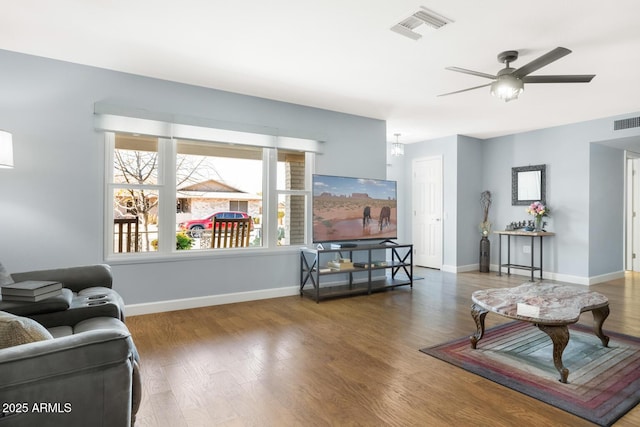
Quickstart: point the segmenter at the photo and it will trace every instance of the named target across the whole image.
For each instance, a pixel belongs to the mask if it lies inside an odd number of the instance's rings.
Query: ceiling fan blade
[[[439,97],[446,96],[463,92],[469,91],[480,88],[489,86],[493,83],[489,83],[482,85],[460,90],[443,94],[437,96]]]
[[[522,78],[523,83],[587,83],[591,81],[596,75],[539,75],[537,76],[527,76]]]
[[[571,53],[571,50],[561,47],[557,47],[551,51],[535,59],[527,64],[517,69],[511,74],[516,77],[521,78]]]
[[[452,71],[468,74],[485,78],[494,79],[498,78],[494,75],[489,74],[457,67],[446,67],[445,69]]]

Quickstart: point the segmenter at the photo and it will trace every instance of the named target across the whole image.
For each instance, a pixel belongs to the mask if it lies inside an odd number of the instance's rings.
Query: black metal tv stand
[[[345,248],[325,249],[320,247],[312,248],[302,248],[300,252],[300,296],[307,295],[318,302],[322,299],[342,296],[359,295],[386,290],[405,285],[413,286],[413,265],[412,258],[413,244],[399,244],[392,242],[370,244],[359,244],[354,248]],[[355,253],[360,253],[362,258],[366,258],[362,262],[346,263],[344,268],[330,268],[327,263],[336,259],[347,259],[352,260]],[[330,277],[340,280],[340,274],[348,276],[346,284],[321,286],[321,280]],[[372,273],[378,270],[390,270],[392,274],[379,278],[374,278]],[[386,243],[394,243],[387,247]]]

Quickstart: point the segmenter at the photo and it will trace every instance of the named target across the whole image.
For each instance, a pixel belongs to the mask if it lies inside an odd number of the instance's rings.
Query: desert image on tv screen
[[[320,175],[313,175],[313,242],[326,242],[371,239],[397,239],[397,204],[396,181],[379,180]]]

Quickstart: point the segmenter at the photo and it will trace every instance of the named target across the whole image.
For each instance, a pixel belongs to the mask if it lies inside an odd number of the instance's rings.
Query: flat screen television
[[[397,181],[314,174],[312,182],[313,186],[312,204],[313,220],[313,243],[397,239]]]

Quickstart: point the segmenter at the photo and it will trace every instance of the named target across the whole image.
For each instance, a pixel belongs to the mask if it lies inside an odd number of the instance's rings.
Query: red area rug
[[[570,340],[563,354],[563,364],[569,371],[568,384],[559,382],[559,374],[553,364],[551,339],[532,324],[524,322],[512,322],[486,330],[484,337],[479,341],[476,350],[471,349],[469,336],[432,347],[424,348],[420,351],[578,416],[602,426],[609,426],[640,402],[640,338],[604,331],[610,338],[608,349],[603,347],[590,328],[579,325],[570,325]]]

